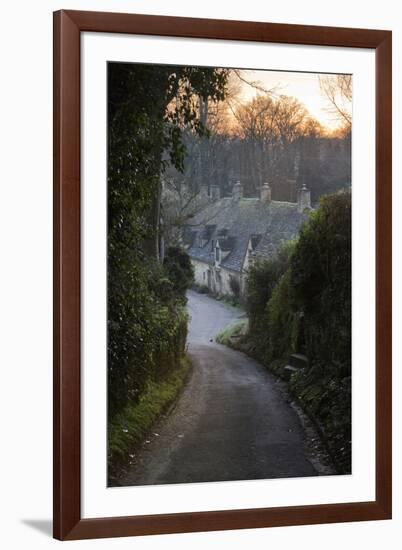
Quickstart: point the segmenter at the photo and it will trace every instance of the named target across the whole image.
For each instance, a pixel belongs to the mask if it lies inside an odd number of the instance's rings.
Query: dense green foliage
[[[233,295],[234,301],[236,303],[240,302],[241,289],[239,280],[235,277],[234,276],[230,276],[229,281],[229,285]]]
[[[247,282],[245,305],[249,320],[249,332],[250,344],[255,346],[259,355],[266,355],[273,342],[273,338],[268,338],[267,327],[268,329],[268,320],[267,303],[271,300],[274,290],[278,296],[279,291],[276,287],[281,277],[289,267],[290,263],[290,259],[295,243],[289,240],[272,260],[264,262],[260,262],[250,267]],[[269,355],[276,356],[276,352]]]
[[[203,68],[116,63],[110,63],[108,67],[108,401],[109,421],[137,402],[150,383],[163,381],[179,364],[184,352],[187,330],[187,316],[184,306],[185,289],[191,282],[191,274],[188,269],[189,260],[182,255],[169,253],[163,266],[163,229],[161,225],[161,178],[168,165],[172,165],[178,170],[182,169],[185,150],[182,140],[182,130],[188,127],[200,135],[206,135],[207,131],[199,121],[197,98],[217,101],[223,98],[227,76],[224,70]]]
[[[190,258],[187,253],[178,247],[168,247],[164,261],[164,265],[167,275],[173,286],[173,291],[184,299],[186,291],[192,284],[194,280],[194,270]]]
[[[351,193],[341,193],[323,198],[320,208],[311,216],[309,223],[304,226],[292,259],[291,272],[291,285],[294,290],[295,308],[304,314],[304,344],[307,355],[311,357],[317,357],[327,362],[341,364],[345,374],[350,374],[351,351]]]
[[[305,408],[317,421],[327,440],[329,448],[340,471],[345,472],[350,471],[351,403],[351,195],[344,192],[322,198],[320,206],[303,226],[297,241],[288,246],[272,261],[255,265],[250,271],[248,280],[247,307],[249,318],[248,350],[279,374],[289,355],[293,353],[303,353],[309,358],[309,367],[293,375],[289,387]]]

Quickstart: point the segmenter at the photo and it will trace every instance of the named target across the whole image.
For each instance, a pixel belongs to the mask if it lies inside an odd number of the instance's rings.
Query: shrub
[[[164,261],[164,265],[167,275],[173,286],[173,290],[180,296],[184,298],[186,292],[192,284],[194,280],[194,270],[189,256],[185,251],[178,247],[168,247]]]
[[[291,286],[290,270],[287,270],[281,277],[274,288],[271,298],[266,307],[267,345],[267,354],[266,359],[270,361],[276,358],[282,358],[297,350],[299,331],[299,314],[293,310],[293,290]]]
[[[121,261],[118,270],[119,277],[113,276],[113,272],[109,270],[108,290],[108,412],[111,417],[126,406],[129,401],[135,403],[148,382],[160,380],[171,370],[177,366],[179,357],[184,353],[188,317],[182,299],[178,299],[173,290],[173,286],[161,266],[144,262],[128,262],[126,269],[122,269]]]
[[[304,335],[306,352],[309,357],[332,363],[340,364],[347,374],[350,373],[351,354],[351,193],[343,192],[335,195],[327,196],[322,199],[318,210],[312,214],[308,222],[301,230],[298,243],[291,260],[291,284],[294,291],[294,308],[304,315]]]
[[[235,277],[231,275],[230,274],[229,282],[229,286],[232,292],[236,302],[238,302],[240,297],[240,285],[239,280]]]
[[[250,267],[247,279],[245,305],[249,320],[249,336],[253,343],[255,343],[256,349],[260,351],[259,355],[265,356],[269,347],[269,335],[267,329],[268,318],[267,317],[267,305],[272,296],[274,289],[280,278],[288,268],[293,249],[295,245],[295,241],[291,241],[285,243],[277,255],[273,259],[255,263]]]

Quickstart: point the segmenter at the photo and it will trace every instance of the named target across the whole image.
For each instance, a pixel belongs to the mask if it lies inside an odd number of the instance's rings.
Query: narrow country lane
[[[119,484],[124,485],[139,485],[308,476],[318,475],[306,455],[304,442],[305,434],[297,415],[289,404],[284,400],[273,376],[255,361],[241,353],[216,343],[214,339],[219,332],[238,318],[240,312],[204,295],[188,291],[188,308],[191,318],[188,342],[188,352],[193,365],[192,373],[178,401],[172,411],[155,426],[153,433],[135,457],[132,468]]]

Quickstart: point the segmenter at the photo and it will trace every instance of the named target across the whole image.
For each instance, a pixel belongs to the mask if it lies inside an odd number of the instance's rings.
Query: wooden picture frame
[[[355,521],[391,519],[392,499],[391,426],[391,120],[391,77],[392,35],[390,31],[338,28],[250,22],[62,10],[54,13],[54,537],[63,540],[265,527]],[[86,519],[81,518],[80,424],[80,129],[80,35],[83,31],[246,41],[375,49],[376,62],[376,428],[376,501],[253,509]]]

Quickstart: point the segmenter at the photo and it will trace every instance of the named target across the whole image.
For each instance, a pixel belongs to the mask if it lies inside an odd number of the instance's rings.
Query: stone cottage
[[[191,219],[184,229],[183,236],[183,244],[191,259],[194,268],[196,285],[202,286],[219,295],[229,295],[244,292],[247,271],[251,262],[272,257],[284,242],[295,237],[298,233],[301,225],[307,218],[311,209],[310,192],[304,185],[298,192],[298,199],[296,203],[271,200],[271,188],[267,182],[260,188],[260,197],[252,198],[244,198],[242,184],[238,182],[233,185],[231,197],[220,198],[216,189],[211,192],[209,204]]]

